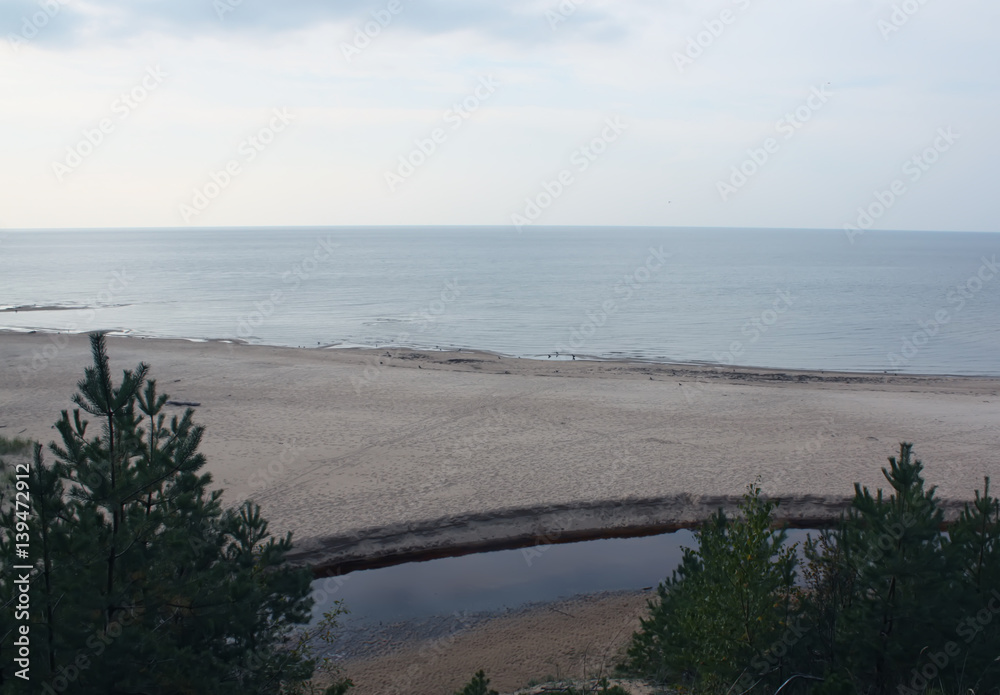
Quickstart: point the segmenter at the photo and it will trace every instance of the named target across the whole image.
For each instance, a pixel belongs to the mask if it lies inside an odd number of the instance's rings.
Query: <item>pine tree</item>
[[[743,505],[743,518],[731,522],[719,513],[696,534],[700,548],[685,551],[684,561],[672,578],[659,586],[659,601],[650,601],[650,614],[628,648],[629,671],[737,695],[751,692],[814,693],[818,695],[956,693],[1000,693],[1000,501],[990,495],[989,478],[947,532],[934,488],[925,488],[922,463],[914,458],[911,444],[903,443],[882,474],[891,487],[888,495],[856,485],[853,503],[836,528],[806,542],[805,588],[791,591],[786,580],[794,566],[776,537],[768,533],[768,509],[752,487]],[[741,662],[750,661],[741,678],[726,681]],[[767,650],[760,652],[761,635],[778,636]]]
[[[890,468],[881,471],[893,490],[887,500],[880,488],[875,495],[856,484],[852,506],[836,536],[838,563],[846,570],[852,593],[842,601],[837,619],[834,649],[836,661],[828,665],[832,673],[849,673],[857,688],[880,693],[895,692],[898,686],[909,687],[913,672],[923,667],[922,656],[928,649],[939,649],[954,636],[950,632],[954,608],[953,598],[957,589],[954,556],[946,546],[941,533],[945,520],[935,497],[935,488],[925,489],[921,462],[912,457],[912,444],[902,443],[898,457],[889,457]]]
[[[486,678],[484,671],[480,670],[474,674],[473,678],[459,691],[456,692],[455,695],[498,695],[497,691],[488,688],[490,679]]]
[[[1000,501],[990,495],[990,479],[986,477],[982,492],[976,490],[973,504],[966,504],[959,518],[949,530],[949,539],[953,558],[957,559],[960,578],[955,596],[955,613],[963,617],[955,619],[955,642],[961,645],[963,668],[956,675],[957,686],[960,691],[987,692],[1000,692],[1000,588]]]
[[[59,690],[64,682],[75,693],[276,693],[311,676],[314,662],[287,644],[293,626],[309,620],[309,571],[286,567],[283,556],[291,549],[291,535],[275,539],[256,505],[248,502],[234,509],[222,509],[221,490],[210,491],[211,475],[201,472],[206,460],[197,450],[204,430],[193,423],[193,410],[168,420],[163,411],[168,396],[159,395],[145,363],[124,372],[120,385],[113,384],[104,334],[91,335],[93,359],[74,399],[79,409],[63,412],[56,425],[62,443],[49,445],[57,461],[49,467],[37,449],[31,479],[36,513],[31,522],[33,545],[39,555],[32,581],[32,614],[35,651],[32,679]],[[97,419],[98,434],[85,418],[81,410]]]
[[[796,564],[795,546],[785,546],[786,532],[772,528],[772,515],[777,503],[761,498],[759,484],[749,485],[736,517],[729,520],[721,510],[696,532],[697,549],[685,549],[681,567],[658,588],[659,601],[650,602],[651,614],[633,638],[629,651],[629,668],[634,672],[649,674],[665,680],[686,681],[711,692],[742,692],[758,685],[779,682],[786,669],[782,654],[775,654],[772,648],[791,627]]]

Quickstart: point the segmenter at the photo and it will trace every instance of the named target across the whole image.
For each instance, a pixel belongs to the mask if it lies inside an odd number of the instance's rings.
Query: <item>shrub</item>
[[[0,455],[30,453],[32,442],[23,438],[15,437],[11,439],[6,437],[0,436]]]
[[[463,688],[455,693],[455,695],[499,695],[496,691],[488,688],[490,680],[485,675],[484,671],[480,669],[473,677]]]
[[[741,508],[741,518],[729,523],[720,512],[697,535],[701,547],[686,551],[682,566],[664,583],[629,648],[627,666],[631,671],[672,682],[699,685],[703,690],[739,694],[750,692],[859,693],[913,695],[923,692],[1000,693],[1000,502],[989,494],[989,478],[945,534],[944,517],[932,488],[925,488],[922,463],[912,456],[912,445],[904,443],[882,472],[892,491],[887,495],[856,485],[854,499],[835,530],[823,532],[805,544],[804,588],[792,588],[795,560],[780,534],[769,531],[771,506],[751,486]]]
[[[697,549],[685,548],[681,566],[658,589],[658,598],[650,602],[650,616],[644,619],[629,648],[626,670],[646,675],[662,682],[680,682],[708,689],[726,691],[736,683],[748,684],[750,661],[761,661],[764,670],[753,679],[778,680],[784,670],[781,658],[770,664],[770,649],[788,628],[795,594],[794,587],[796,563],[795,547],[785,547],[785,531],[772,529],[772,513],[776,504],[761,498],[759,484],[749,486],[735,518],[729,520],[721,510],[696,532]]]

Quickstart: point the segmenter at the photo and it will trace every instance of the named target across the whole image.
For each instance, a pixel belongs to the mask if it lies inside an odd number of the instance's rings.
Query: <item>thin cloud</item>
[[[93,43],[126,41],[150,34],[178,37],[223,36],[230,34],[271,35],[311,29],[326,23],[363,24],[373,19],[373,13],[385,12],[388,1],[374,2],[367,0],[301,0],[280,4],[264,0],[103,0],[68,3],[64,0],[49,0],[49,15],[37,36],[38,44],[46,49],[77,48]],[[555,32],[545,13],[558,12],[559,4],[528,1],[503,3],[463,0],[396,0],[403,8],[394,19],[401,29],[430,36],[458,32],[473,32],[492,39],[516,43],[534,43],[555,39]],[[629,34],[627,27],[612,14],[600,9],[573,5],[574,11],[556,26],[567,34],[602,42],[621,41]],[[31,18],[44,11],[41,5],[30,0],[13,0],[0,6],[0,26],[5,34],[21,35],[24,23],[38,25]]]

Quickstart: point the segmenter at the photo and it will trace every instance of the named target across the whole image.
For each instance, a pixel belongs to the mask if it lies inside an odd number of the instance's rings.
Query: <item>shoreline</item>
[[[107,329],[108,338],[150,341],[161,343],[181,342],[185,343],[231,345],[250,348],[316,351],[348,351],[377,354],[384,351],[416,353],[431,355],[462,353],[478,356],[489,356],[510,360],[529,360],[549,365],[573,362],[631,365],[646,365],[666,367],[698,373],[735,371],[758,374],[825,375],[836,377],[891,377],[985,379],[1000,380],[1000,371],[996,374],[981,373],[969,374],[946,372],[927,373],[892,370],[832,370],[803,367],[790,368],[735,364],[725,364],[702,361],[673,361],[665,359],[592,355],[574,353],[570,359],[563,356],[552,359],[542,359],[534,356],[509,354],[483,348],[456,346],[436,348],[394,345],[371,346],[343,343],[329,343],[312,346],[299,346],[275,343],[251,342],[242,338],[231,338],[145,335],[125,330]],[[53,336],[86,336],[93,331],[80,332],[62,331],[57,329],[4,327],[0,326],[0,337],[24,335]],[[36,307],[30,304],[28,308],[18,307],[22,311],[62,310],[84,310],[89,307]],[[0,313],[14,309],[0,309]]]
[[[913,441],[943,502],[965,502],[986,476],[1000,477],[1000,378],[986,376],[908,375],[742,368],[605,360],[548,361],[506,357],[486,352],[298,348],[110,336],[108,345],[114,371],[147,361],[161,389],[179,403],[199,403],[194,419],[207,427],[202,450],[226,505],[251,498],[261,505],[274,533],[294,532],[295,548],[289,559],[324,573],[380,563],[551,542],[664,532],[697,524],[721,506],[730,509],[759,474],[766,496],[784,500],[778,514],[816,527],[836,519],[857,482],[872,488],[886,487],[879,470],[901,441]],[[65,408],[90,357],[87,335],[2,333],[0,337],[0,435],[52,440],[51,424]]]
[[[582,681],[596,673],[610,671],[647,610],[646,602],[656,596],[653,590],[601,592],[524,605],[512,609],[475,613],[463,613],[354,628],[347,622],[332,650],[338,663],[355,682],[358,695],[377,695],[388,692],[404,692],[414,695],[438,695],[460,689],[475,671],[485,668],[491,687],[502,693],[522,692],[531,680],[546,678]],[[529,691],[540,692],[540,686]]]

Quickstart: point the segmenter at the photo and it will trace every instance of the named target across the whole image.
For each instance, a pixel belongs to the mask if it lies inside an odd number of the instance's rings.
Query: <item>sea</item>
[[[349,347],[404,347],[435,350],[478,349],[514,357],[545,359],[619,359],[792,369],[1000,376],[1000,233],[873,231],[850,234],[837,230],[610,227],[453,227],[220,228],[0,231],[0,330],[78,333],[101,330],[134,336],[230,341],[321,349]]]

